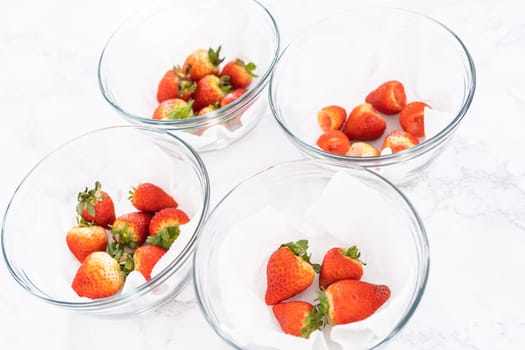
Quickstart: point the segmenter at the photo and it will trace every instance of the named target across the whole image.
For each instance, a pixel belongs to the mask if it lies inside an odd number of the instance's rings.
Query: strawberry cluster
[[[123,286],[127,275],[134,270],[140,272],[147,280],[151,279],[151,273],[155,265],[180,235],[180,226],[189,222],[189,218],[184,211],[180,210],[175,199],[158,186],[150,183],[141,183],[130,191],[130,202],[138,211],[124,214],[118,217],[115,216],[115,207],[111,196],[101,189],[101,184],[97,181],[93,189],[86,189],[78,194],[78,203],[76,209],[78,223],[67,232],[66,241],[68,248],[81,264],[78,269],[72,282],[72,288],[80,296],[94,299],[108,297],[117,293]]]
[[[165,73],[159,83],[157,91],[157,98],[159,105],[154,112],[152,118],[158,120],[169,120],[186,119],[195,116],[201,116],[214,111],[231,103],[246,93],[255,75],[256,66],[253,62],[246,63],[238,58],[226,63],[221,70],[220,66],[224,59],[220,57],[220,45],[217,50],[209,49],[198,49],[192,52],[186,59],[182,67],[176,66]]]
[[[329,325],[345,324],[362,320],[367,318],[377,311],[390,297],[390,288],[385,285],[378,285],[361,281],[364,263],[360,259],[360,253],[356,245],[346,249],[335,247],[327,251],[321,265],[310,263],[311,255],[307,253],[308,245],[307,239],[281,245],[270,257],[267,264],[267,287],[265,297],[266,305],[272,305],[273,312],[281,328],[285,333],[300,337],[308,338],[313,331],[322,329]],[[308,289],[313,283],[316,271],[319,275],[319,289],[316,305],[303,301],[285,301]]]
[[[384,134],[386,127],[386,121],[382,115],[391,116],[399,114],[398,120],[402,130],[394,130],[387,134],[383,141],[382,150],[389,149],[393,154],[415,146],[419,144],[418,137],[424,137],[424,108],[429,106],[423,102],[417,102],[406,103],[406,95],[403,83],[393,80],[382,84],[366,96],[365,102],[354,107],[347,118],[345,108],[336,105],[326,106],[319,111],[317,116],[318,124],[324,132],[317,140],[317,145],[322,149],[328,152],[357,157],[371,157],[378,156],[382,153],[370,144],[362,141],[370,141],[378,139]]]

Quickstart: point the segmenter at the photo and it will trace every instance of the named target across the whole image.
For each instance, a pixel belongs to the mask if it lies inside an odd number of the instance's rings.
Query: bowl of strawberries
[[[42,300],[61,307],[106,316],[127,316],[143,312],[162,304],[175,296],[186,286],[191,270],[194,245],[208,210],[209,196],[209,181],[205,167],[197,153],[175,136],[160,130],[133,126],[125,126],[97,130],[78,137],[62,145],[42,159],[21,182],[12,197],[5,214],[1,234],[2,252],[10,273],[23,288]]]
[[[290,140],[308,156],[367,168],[376,171],[397,184],[409,181],[436,158],[449,142],[466,114],[473,99],[476,83],[474,63],[467,49],[455,33],[437,21],[424,15],[400,9],[384,8],[368,8],[351,10],[326,19],[306,29],[287,46],[280,58],[270,83],[270,105],[275,118]]]
[[[194,281],[200,306],[212,328],[228,343],[237,349],[283,349],[292,350],[371,349],[388,342],[408,321],[416,309],[423,295],[429,271],[429,248],[424,226],[408,199],[383,177],[369,170],[341,166],[325,160],[310,159],[277,164],[240,183],[216,206],[209,216],[197,243],[194,259]]]
[[[150,4],[125,21],[109,39],[100,57],[98,73],[99,85],[105,99],[128,121],[135,124],[153,126],[173,133],[186,141],[198,151],[207,151],[220,149],[241,138],[256,126],[266,109],[266,99],[258,99],[265,89],[276,62],[280,44],[279,33],[276,24],[268,10],[255,0],[228,0],[220,2],[209,0],[195,2],[178,0],[161,0]]]

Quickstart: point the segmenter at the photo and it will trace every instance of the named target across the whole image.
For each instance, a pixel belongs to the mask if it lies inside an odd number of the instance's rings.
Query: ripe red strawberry
[[[216,51],[211,48],[207,50],[203,49],[198,49],[192,52],[186,59],[182,68],[183,71],[189,71],[190,78],[194,81],[198,81],[207,75],[218,75],[219,71],[219,65],[223,62],[224,58],[220,58],[220,53],[221,47],[220,45]]]
[[[295,243],[291,242],[284,244],[271,255],[267,264],[267,287],[265,295],[265,301],[267,305],[274,305],[291,297],[307,289],[312,284],[315,274],[321,267],[317,264],[310,263],[310,255],[307,254],[308,244],[308,240],[300,240]]]
[[[134,269],[139,272],[144,276],[146,280],[151,280],[151,273],[153,268],[160,258],[165,254],[167,250],[161,247],[154,245],[143,245],[136,249],[133,255]]]
[[[252,62],[246,63],[240,59],[236,59],[236,60],[228,62],[223,68],[219,76],[229,76],[231,84],[234,89],[247,88],[251,83],[253,78],[258,76],[252,72],[256,69],[256,65]]]
[[[163,77],[160,81],[158,86],[157,95],[157,99],[159,103],[165,100],[177,98],[187,101],[190,98],[196,87],[196,83],[191,80],[189,76],[189,72],[185,72],[180,69],[180,67],[175,67],[165,73]]]
[[[312,304],[302,301],[292,301],[290,302],[283,302],[273,306],[272,310],[281,328],[285,333],[299,337],[309,338],[312,332],[320,328],[320,320],[318,317],[317,311]]]
[[[347,154],[347,155],[357,157],[371,157],[378,156],[380,155],[380,151],[378,149],[371,145],[367,143],[363,142],[356,142],[351,145],[350,149]]]
[[[115,219],[115,211],[114,204],[110,196],[106,192],[102,191],[100,182],[96,181],[95,184],[95,188],[89,189],[86,187],[84,191],[79,193],[77,197],[78,202],[76,209],[77,214],[86,222],[95,224],[107,228],[112,224]]]
[[[107,247],[108,241],[107,233],[103,227],[92,225],[79,225],[71,228],[67,233],[66,238],[66,242],[73,255],[81,262],[91,253],[97,251],[105,251]]]
[[[223,107],[233,102],[243,95],[247,92],[247,89],[241,88],[232,91],[225,95],[220,101],[220,107]]]
[[[124,283],[124,276],[121,271],[118,262],[106,252],[94,252],[86,257],[77,271],[73,280],[72,285],[73,290],[81,297],[87,297],[92,299],[108,297],[117,293],[122,287]]]
[[[404,86],[399,81],[391,80],[393,81],[388,81],[382,84],[376,89],[368,94],[365,100],[366,102],[371,104],[377,110],[382,113],[389,115],[397,114],[402,110],[406,103],[406,96]]]
[[[346,250],[338,247],[330,249],[325,255],[321,267],[319,278],[319,286],[323,289],[335,282],[346,279],[360,280],[363,274],[363,270],[362,265],[367,265],[360,260],[360,253],[357,247],[354,245]]]
[[[168,249],[178,237],[180,233],[179,225],[185,224],[189,221],[189,217],[181,210],[174,208],[167,208],[161,210],[154,215],[149,225],[149,236],[146,242]]]
[[[342,132],[338,130],[331,130],[324,133],[318,138],[317,143],[318,146],[325,151],[341,155],[345,155],[349,150],[351,144],[347,136]]]
[[[153,215],[145,212],[132,212],[119,216],[115,221],[111,229],[114,240],[121,247],[136,248],[145,242],[148,232],[148,228]]]
[[[165,208],[174,208],[178,206],[178,203],[171,196],[158,186],[151,183],[141,183],[136,187],[131,189],[129,198],[132,204],[136,209],[150,213],[154,213]]]
[[[212,105],[208,105],[208,106],[201,109],[199,111],[197,115],[197,116],[201,116],[212,112],[218,109],[218,104],[214,104]]]
[[[396,153],[415,146],[419,144],[419,142],[417,138],[411,134],[407,132],[399,130],[394,130],[388,134],[385,138],[383,144],[382,149],[389,148],[392,150],[392,153]]]
[[[343,124],[346,118],[346,110],[342,107],[335,105],[331,105],[323,108],[318,112],[317,117],[318,123],[322,130],[326,132],[332,130],[339,130]]]
[[[220,78],[214,75],[207,75],[201,79],[197,82],[197,86],[195,91],[193,95],[194,102],[193,106],[195,110],[199,110],[209,105],[213,105],[220,102],[226,95],[231,90],[231,86],[229,83],[229,77],[222,77]]]
[[[371,104],[365,103],[357,106],[352,110],[345,124],[343,131],[351,141],[356,140],[366,141],[367,140],[375,140],[381,136],[386,128],[386,121],[376,112]]]
[[[411,102],[406,105],[402,110],[399,115],[399,120],[400,124],[405,131],[417,137],[425,137],[424,126],[424,107],[430,108],[430,106],[423,102]]]
[[[190,118],[194,115],[192,107],[193,107],[193,101],[187,102],[179,98],[172,98],[174,99],[163,100],[155,110],[153,114],[152,119],[159,120],[177,120]]]
[[[330,285],[325,292],[319,295],[319,304],[317,308],[320,314],[325,315],[331,325],[345,324],[362,320],[367,318],[377,311],[390,297],[391,292],[388,286],[384,285],[377,285],[356,280],[341,280]]]

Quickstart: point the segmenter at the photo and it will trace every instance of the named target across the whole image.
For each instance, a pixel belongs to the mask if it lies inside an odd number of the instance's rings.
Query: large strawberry
[[[182,99],[178,98],[171,98],[173,99],[168,99],[161,102],[154,111],[152,119],[159,120],[178,120],[190,118],[194,115],[192,107],[193,107],[193,101],[186,102]]]
[[[165,208],[177,207],[178,203],[164,190],[155,184],[149,183],[142,183],[131,189],[129,198],[133,206],[139,210],[147,212],[154,213]]]
[[[256,69],[256,65],[252,62],[246,64],[242,59],[238,59],[226,63],[221,72],[219,76],[229,76],[232,87],[236,89],[243,88],[247,88],[251,83],[253,78],[258,76],[252,72]]]
[[[312,332],[320,328],[321,324],[320,325],[321,320],[318,316],[317,310],[313,306],[312,304],[302,301],[292,301],[290,302],[284,302],[274,305],[272,309],[273,313],[281,328],[285,333],[299,337],[309,338]]]
[[[161,257],[166,253],[166,249],[155,245],[143,245],[136,249],[133,255],[134,269],[139,272],[144,276],[146,280],[151,280],[151,273],[153,268]]]
[[[75,275],[72,283],[72,287],[77,294],[82,297],[86,297],[94,299],[108,297],[117,293],[122,287],[124,283],[124,276],[119,267],[119,263],[106,252],[93,252],[85,258]]]
[[[227,93],[231,91],[231,86],[229,82],[229,78],[226,76],[220,78],[214,75],[207,75],[201,79],[197,82],[197,86],[195,91],[193,95],[194,102],[193,106],[195,110],[199,110],[209,105],[213,105],[220,102],[226,95]]]
[[[343,129],[343,131],[351,141],[358,140],[364,141],[369,140],[374,140],[380,137],[386,129],[386,121],[377,113],[372,105],[367,103],[364,103],[357,106],[351,111]]]
[[[389,298],[391,293],[389,287],[385,285],[377,285],[356,280],[342,280],[332,284],[326,289],[324,293],[319,294],[319,304],[317,308],[320,314],[324,316],[332,325],[345,324],[362,320],[367,318],[377,311]]]
[[[158,103],[169,99],[178,98],[187,101],[191,96],[195,89],[196,85],[189,76],[189,72],[185,72],[180,69],[180,67],[175,67],[165,73],[163,77],[160,81],[158,87],[157,93],[157,97]]]
[[[95,224],[107,228],[112,224],[115,219],[115,211],[114,204],[110,196],[106,192],[101,190],[101,185],[99,181],[96,181],[94,189],[89,189],[86,187],[84,191],[79,193],[77,197],[78,203],[76,207],[77,214],[86,222]]]
[[[391,80],[393,81],[388,81],[382,84],[373,91],[368,94],[365,101],[373,105],[375,109],[382,113],[390,115],[396,114],[400,112],[406,104],[406,96],[404,86],[399,81]]]
[[[323,259],[319,276],[319,286],[324,289],[333,283],[340,280],[349,279],[360,280],[363,274],[363,269],[362,267],[365,263],[360,260],[360,252],[356,246],[352,246],[347,249],[340,248],[338,247],[328,250]]]
[[[68,247],[74,256],[81,262],[91,253],[97,251],[105,251],[108,243],[108,239],[106,231],[103,227],[94,225],[78,225],[73,227],[67,232],[66,241]]]
[[[189,71],[189,76],[193,81],[197,81],[203,78],[204,76],[212,74],[217,76],[219,72],[219,65],[223,62],[224,58],[221,58],[220,55],[221,46],[220,45],[216,51],[211,48],[207,50],[203,49],[198,49],[192,52],[186,59],[182,68],[183,71]]]
[[[270,257],[267,264],[267,287],[265,295],[265,301],[267,305],[274,305],[298,294],[307,289],[312,283],[315,276],[315,272],[319,272],[320,265],[310,263],[310,255],[307,254],[308,244],[308,240],[300,240],[295,243],[291,242],[281,245]]]
[[[183,211],[176,208],[165,208],[156,213],[152,218],[149,225],[149,236],[146,242],[168,249],[178,237],[180,233],[180,226],[189,222],[189,217]]]
[[[119,216],[115,221],[111,229],[114,241],[116,243],[121,247],[125,247],[134,249],[141,245],[145,241],[148,234],[148,228],[153,215],[145,212],[132,212]]]

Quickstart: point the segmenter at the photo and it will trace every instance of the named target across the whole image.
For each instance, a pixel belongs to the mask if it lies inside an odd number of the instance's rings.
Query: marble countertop
[[[525,126],[525,33],[524,6],[521,1],[434,1],[401,0],[375,2],[419,11],[436,18],[454,30],[469,48],[477,67],[478,85],[474,102],[449,147],[416,181],[400,187],[418,209],[426,226],[431,248],[431,271],[426,293],[418,309],[408,324],[386,348],[391,349],[517,350],[525,348],[525,193],[525,160],[522,149]],[[4,211],[10,197],[21,179],[36,162],[49,151],[70,138],[101,127],[126,124],[106,103],[99,92],[96,75],[99,54],[107,38],[119,23],[148,0],[75,1],[55,0],[0,1],[0,112],[3,122],[0,132],[0,158],[2,162],[0,194],[0,210]],[[0,342],[2,349],[52,348],[57,350],[78,349],[229,349],[210,328],[201,314],[191,287],[162,308],[132,319],[110,320],[96,318],[58,309],[28,294],[13,280],[2,259],[0,263]],[[269,112],[257,128],[242,140],[222,151],[203,155],[213,183],[212,204],[217,202],[231,187],[245,177],[274,163],[303,157],[286,139]],[[351,5],[344,1],[262,0],[278,20],[284,43],[305,25]],[[270,135],[272,139],[272,151],[253,153]],[[236,159],[241,166],[223,167],[219,159]]]

